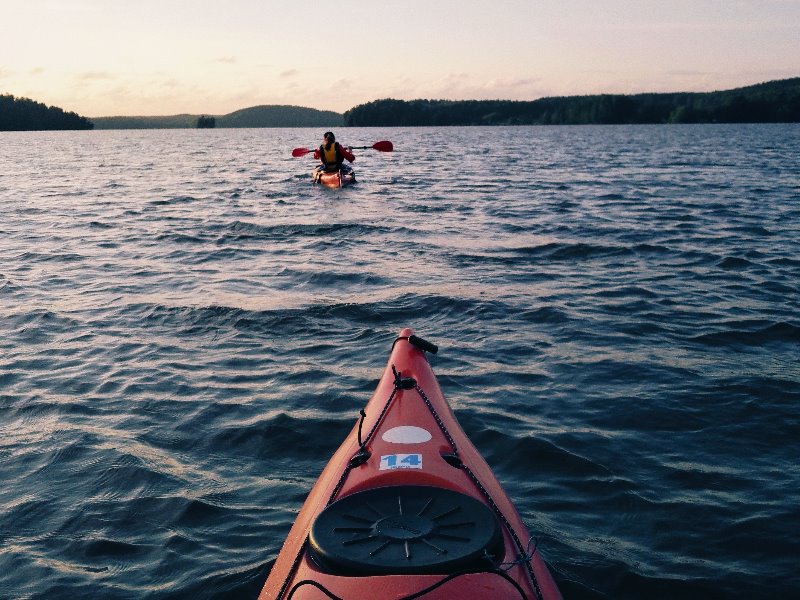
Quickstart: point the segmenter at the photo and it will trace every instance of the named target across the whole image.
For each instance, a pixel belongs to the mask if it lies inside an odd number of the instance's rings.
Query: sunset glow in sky
[[[800,75],[800,0],[503,0],[403,0],[342,0],[332,3],[267,0],[0,0],[0,92],[27,97],[90,117],[117,115],[222,114],[259,104],[292,104],[339,111],[379,98],[504,99],[529,100],[552,95],[662,91],[712,91]],[[336,13],[322,10],[337,5]]]

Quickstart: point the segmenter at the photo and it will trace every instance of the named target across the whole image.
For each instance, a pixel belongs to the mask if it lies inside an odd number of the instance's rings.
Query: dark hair
[[[335,143],[335,138],[334,134],[330,131],[324,133],[324,138],[327,142],[326,147],[327,150],[329,150],[331,146],[331,144]]]

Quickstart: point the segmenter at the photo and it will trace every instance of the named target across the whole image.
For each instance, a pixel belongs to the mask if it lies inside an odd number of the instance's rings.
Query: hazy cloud
[[[83,72],[78,74],[77,78],[82,81],[92,81],[113,80],[117,78],[114,74],[108,72],[96,71],[90,71],[88,72]]]
[[[411,86],[401,92],[400,97],[409,100],[411,95],[416,98],[447,99],[459,100],[470,99],[534,100],[548,94],[548,90],[543,87],[543,79],[536,77],[502,78],[481,80],[473,74],[460,72],[448,74],[437,82],[417,82],[415,86]]]
[[[507,81],[505,84],[508,88],[528,88],[532,86],[541,84],[542,80],[541,78],[520,78]]]
[[[354,85],[354,81],[346,78],[342,78],[334,82],[329,88],[334,91],[339,90],[350,90]]]
[[[295,69],[290,69],[280,73],[280,77],[283,78],[290,78],[299,75],[299,71]]]
[[[172,91],[177,90],[181,90],[186,87],[183,82],[176,78],[169,77],[165,79],[161,78],[153,79],[150,83],[149,87],[155,90],[160,89]]]
[[[30,76],[31,75],[38,75],[43,74],[46,70],[45,68],[41,67],[37,67],[29,71]]]
[[[234,64],[238,62],[238,59],[234,56],[230,56],[226,57],[222,57],[218,58],[215,62],[217,62],[225,64]]]
[[[95,3],[79,1],[69,1],[59,0],[57,1],[44,2],[42,8],[48,13],[59,12],[71,14],[96,12],[102,8]]]

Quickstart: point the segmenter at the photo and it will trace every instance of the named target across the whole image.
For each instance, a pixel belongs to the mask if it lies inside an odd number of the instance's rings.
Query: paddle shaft
[[[350,147],[350,150],[361,150],[372,149],[384,152],[393,152],[393,146],[392,142],[385,140],[374,143],[372,146]],[[292,157],[299,157],[304,156],[309,153],[314,152],[314,150],[306,148],[295,148],[292,152]]]

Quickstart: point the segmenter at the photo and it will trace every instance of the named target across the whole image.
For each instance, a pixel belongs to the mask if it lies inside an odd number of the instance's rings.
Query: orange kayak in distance
[[[310,492],[289,533],[259,596],[259,600],[396,600],[420,598],[427,600],[560,600],[561,595],[528,530],[494,474],[459,425],[440,388],[425,353],[436,353],[436,346],[414,335],[411,329],[403,329],[395,341],[383,376],[355,426],[331,459]]]

